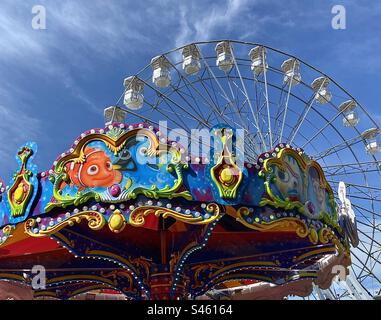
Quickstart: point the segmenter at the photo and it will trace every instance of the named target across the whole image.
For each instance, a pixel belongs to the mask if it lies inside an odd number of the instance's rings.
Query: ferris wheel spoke
[[[360,263],[363,267],[360,266],[361,270],[358,276],[361,277],[361,276],[364,272],[366,270],[369,274],[370,275],[380,283],[381,283],[381,281],[378,276],[375,275],[372,269],[367,266],[354,252],[352,252],[352,254]],[[377,265],[381,264],[380,261],[377,260],[373,257],[369,255],[367,251],[360,249],[361,252],[367,255],[367,257],[371,258]]]
[[[151,89],[156,93],[159,98],[163,98],[163,99],[168,106],[172,109],[172,107],[169,103],[173,104],[172,105],[177,107],[184,112],[190,116],[195,120],[202,123],[207,127],[208,127],[208,124],[205,123],[204,119],[196,117],[185,108],[171,98],[167,95],[165,93],[161,92],[149,84],[150,83],[145,82],[145,86],[149,87]],[[182,122],[181,117],[177,117],[181,120]],[[187,125],[184,126],[187,127]]]
[[[360,229],[357,230],[362,234],[362,235],[366,237],[378,246],[380,247],[381,245],[379,242],[372,238],[367,234]],[[378,262],[380,265],[381,263],[380,261],[379,261]],[[356,249],[358,249],[357,247]]]
[[[309,112],[313,105],[316,100],[315,101],[315,97],[316,93],[314,92],[308,100],[307,107],[304,109],[296,123],[297,123],[297,127],[296,125],[295,130],[292,131],[288,139],[289,143],[291,145],[296,136]],[[301,83],[302,84],[308,87],[310,86],[306,85],[302,80]],[[322,83],[319,89],[319,91],[322,87],[323,83]],[[295,61],[294,63],[294,69],[295,67]]]
[[[226,92],[222,86],[218,79],[211,68],[210,67],[206,59],[203,58],[202,53],[200,53],[200,55],[203,60],[205,66],[207,70],[210,77],[213,78],[219,89],[220,90],[219,93],[223,99],[224,98],[228,103],[228,104],[232,106],[233,104],[231,100],[229,98]]]
[[[160,109],[163,113],[163,115],[172,114],[170,115],[177,116],[177,115],[174,111],[166,109],[162,107]],[[182,117],[186,119],[185,120],[194,120],[193,118],[187,115],[185,115]],[[182,119],[183,120],[184,122],[184,119]],[[179,126],[180,128],[180,125]]]
[[[372,228],[380,232],[381,232],[381,231],[378,226],[377,226],[373,224],[368,220],[369,222],[369,224],[367,224],[359,220],[357,220],[358,223],[365,226]],[[365,217],[364,214],[363,216]]]
[[[372,199],[377,199],[377,196],[374,196],[374,190],[377,190],[377,188],[364,185],[365,186],[357,186],[351,185],[348,183],[347,185],[351,187],[350,192],[350,196],[352,197],[356,196],[358,199],[361,194],[365,196],[365,199],[368,199],[369,195],[371,198],[369,199],[374,200]],[[328,179],[326,180],[333,185],[339,184],[337,183],[340,181],[335,181]]]
[[[373,222],[370,220],[368,219],[371,218],[367,216],[367,214],[358,208],[357,207],[358,212],[364,219],[368,221],[369,225],[373,228],[374,226],[374,222]],[[372,214],[372,218],[374,219],[374,217]],[[359,219],[358,219],[359,221],[361,220]],[[337,200],[338,202],[338,199]]]
[[[256,145],[255,139],[247,127],[247,126],[244,125],[244,123],[238,124],[235,120],[230,117],[230,115],[234,114],[234,112],[227,112],[229,113],[224,112],[224,116],[225,120],[229,120],[227,122],[240,128],[244,130],[245,134],[245,139],[248,139],[251,144],[247,144],[247,145],[251,151],[255,153],[255,155],[257,155],[261,152],[258,149],[254,150],[254,149]],[[210,118],[212,114],[210,114],[209,113],[208,118]],[[212,117],[211,120],[214,120]],[[241,111],[240,114],[242,114]]]
[[[318,151],[315,145],[311,144],[310,147],[314,150],[311,150],[315,153],[318,153]],[[330,139],[324,134],[322,134],[322,137],[326,140],[327,144],[330,144]],[[305,120],[310,126],[315,127],[315,124],[308,119]],[[303,139],[307,141],[309,139],[302,134],[303,133],[299,133],[299,136]],[[298,114],[291,108],[289,108],[289,112],[293,114]],[[325,159],[322,159],[322,166],[327,166]],[[285,127],[288,128],[292,129],[293,128],[290,124],[286,124]],[[337,156],[339,158],[340,158],[338,154]]]
[[[354,252],[351,252],[352,257],[354,257],[358,262],[358,264],[354,263],[353,262],[352,269],[354,272],[356,277],[359,281],[361,285],[365,288],[362,284],[363,281],[364,283],[364,275],[372,275],[373,277],[373,272]],[[355,267],[359,268],[357,269],[359,270],[355,270]],[[376,280],[379,281],[381,280]]]
[[[233,81],[233,83],[241,93],[244,97],[245,101],[241,104],[243,109],[244,105],[248,105],[252,116],[254,120],[254,124],[251,120],[250,123],[253,125],[257,132],[253,135],[251,135],[254,139],[255,141],[255,137],[258,136],[261,141],[261,137],[263,137],[262,132],[261,125],[259,121],[260,110],[258,108],[258,100],[256,100],[256,108],[257,112],[253,114],[253,109],[249,98],[247,95],[247,89],[246,92],[243,90]],[[245,81],[249,80],[240,76],[238,77],[237,77],[241,82],[244,87],[244,82],[242,81],[247,80]],[[259,154],[264,150],[262,148],[262,151],[258,151],[258,155]],[[235,68],[239,71],[238,69],[237,69],[239,64],[237,64],[237,68]],[[239,112],[240,116],[241,115],[243,113]],[[247,119],[249,120],[249,118],[247,115]],[[246,87],[243,88],[246,89]],[[268,132],[265,133],[268,134]],[[258,127],[259,129],[256,128]]]
[[[254,155],[258,155],[260,152],[258,148],[257,143],[254,141],[252,141],[255,149],[257,150],[253,151],[255,150],[252,151],[256,154]],[[242,124],[240,127],[245,130],[245,133],[246,131],[249,135],[249,133],[246,128],[242,127]],[[212,90],[214,93],[215,95],[215,91],[214,89]],[[205,86],[204,87],[207,91],[207,88]],[[217,100],[216,94],[215,96],[216,100]],[[210,96],[209,92],[208,90],[208,93]],[[229,98],[228,101],[229,102],[230,102]],[[225,107],[224,112],[226,109]],[[202,85],[204,85],[203,82]],[[222,112],[221,112],[222,114],[224,113]],[[225,115],[224,118],[226,118]],[[213,87],[213,84],[212,85]]]
[[[307,140],[307,138],[304,134],[300,133],[300,137],[305,140]],[[290,128],[288,129],[294,128],[291,125],[286,123],[285,126],[285,128]],[[311,147],[316,153],[317,151],[317,150],[315,146],[313,145],[311,145]],[[275,121],[277,119],[273,116],[271,116],[271,120]],[[288,110],[291,112],[293,112],[291,108]],[[328,142],[328,139],[327,140]]]
[[[212,107],[210,112],[208,116],[207,115],[207,119],[210,119],[210,117],[213,113],[216,117],[216,119],[219,118],[224,119],[223,114],[224,114],[223,111],[220,110],[218,104],[218,99],[214,90],[215,89],[210,89],[213,91],[215,100],[213,100],[213,98],[206,85],[206,81],[204,84],[204,81],[199,82],[207,94],[209,98],[212,103]]]
[[[204,84],[202,80],[204,73],[205,75],[205,70],[199,78],[199,81],[202,85],[209,98],[209,99],[191,82],[185,77],[183,77],[176,67],[177,72],[181,75],[186,83],[185,87],[186,87],[188,91],[192,94],[193,101],[197,104],[197,99],[194,97],[190,88],[191,87],[206,104],[210,108],[211,112],[210,113],[206,118],[207,123],[210,118],[210,114],[214,114],[223,121],[224,121],[223,112],[220,111],[218,107],[218,103],[214,101],[210,94],[209,93],[208,89],[204,86]],[[215,98],[217,102],[217,97],[215,97]],[[201,111],[200,109],[200,113],[202,113]]]
[[[363,162],[355,162],[349,163],[335,164],[324,166],[322,164],[322,168],[338,168],[340,169],[345,167],[349,167],[353,168],[353,166],[356,166],[361,165],[359,166],[366,165],[373,165],[376,163],[373,161],[367,161]]]
[[[381,191],[381,187],[379,187],[371,186],[367,184],[363,185],[364,184],[360,184],[348,182],[345,184],[348,186],[350,186],[358,188],[363,188],[361,189],[365,188],[365,189]]]
[[[237,112],[238,113],[238,117],[240,121],[243,128],[247,130],[248,133],[249,131],[249,129],[247,124],[245,124],[242,116],[240,112],[240,111],[236,96],[235,96],[231,85],[231,81],[232,81],[229,76],[227,76],[228,80],[228,86],[232,96],[233,100],[233,105],[232,105]]]
[[[315,160],[318,160],[328,156],[336,152],[339,152],[349,147],[353,146],[358,143],[362,141],[362,137],[360,136],[357,137],[352,139],[348,141],[344,139],[344,142],[342,142],[336,145],[325,150],[314,156]]]
[[[355,259],[360,262],[360,264],[355,262],[356,261],[352,261],[352,266],[351,266],[356,278],[359,280],[360,280],[360,285],[362,281],[364,281],[362,273],[363,270],[366,269],[361,263],[362,263],[356,256]],[[357,268],[358,270],[355,269]]]
[[[247,99],[249,107],[252,113],[253,118],[255,123],[255,126],[258,132],[260,139],[261,140],[263,145],[262,149],[265,153],[267,146],[264,139],[262,135],[262,133],[259,127],[259,125],[255,116],[254,110],[251,104],[251,103],[247,90],[246,86],[243,79],[238,65],[236,59],[234,52],[234,50],[231,50],[235,67],[236,70],[240,79],[243,91],[244,91],[246,99]]]
[[[367,234],[360,228],[358,228],[358,232],[364,236],[371,241],[371,244],[366,248],[365,246],[365,251],[363,250],[359,247],[357,247],[357,250],[359,250],[366,254],[366,261],[361,261],[362,264],[366,265],[368,262],[370,258],[370,255],[373,249],[374,244],[380,245],[375,239],[371,237]],[[364,241],[360,241],[361,245],[364,245]],[[371,230],[373,230],[372,233],[374,237],[374,229]],[[352,250],[352,254],[354,254],[353,252]]]
[[[251,155],[253,156],[249,157],[250,161],[254,161],[256,160],[255,156],[258,155],[258,150],[254,149],[255,145],[255,143],[254,139],[248,130],[244,128],[241,127],[243,126],[239,124],[229,117],[229,113],[226,113],[224,117],[229,121],[227,122],[233,125],[234,126],[235,124],[238,128],[239,127],[244,130],[245,135],[245,139],[252,143],[246,143],[244,148],[247,148],[253,154]],[[240,152],[243,153],[244,153],[245,150],[242,149],[237,147]]]
[[[281,120],[280,119],[284,111],[284,108],[282,108],[282,105],[285,104],[285,100],[284,93],[286,90],[286,85],[283,85],[280,90],[279,97],[277,104],[275,102],[274,105],[277,105],[277,109],[275,118],[274,131],[276,131],[281,124]],[[280,134],[278,132],[278,138],[280,137]],[[291,91],[290,92],[290,96],[292,96]],[[278,141],[279,144],[279,140],[278,139]]]
[[[199,113],[198,113],[202,118],[202,111],[198,103],[198,100],[194,97],[193,92],[193,91],[203,100],[206,105],[210,106],[210,102],[208,100],[193,84],[188,78],[183,76],[176,66],[176,65],[170,62],[170,64],[175,71],[181,81],[186,85],[182,86],[186,88],[189,95],[190,96],[197,107]],[[178,86],[177,91],[181,88]],[[193,108],[192,105],[191,108]]]
[[[234,126],[234,125],[244,130],[246,142],[245,144],[245,148],[250,149],[248,150],[252,153],[252,157],[250,157],[251,161],[253,161],[255,160],[255,156],[256,156],[261,152],[257,149],[255,149],[256,144],[255,139],[251,133],[245,128],[242,128],[242,125],[238,123],[233,119],[232,120],[229,116],[229,113],[226,113],[224,117],[228,120],[228,124],[229,123]],[[240,150],[243,154],[244,150],[241,149]],[[246,143],[249,142],[251,143]]]
[[[361,206],[357,204],[353,203],[352,202],[352,206],[360,210],[362,210],[375,216],[380,217],[381,217],[381,214],[379,214],[375,212]]]
[[[305,120],[311,127],[315,127],[316,126],[311,120],[307,119]],[[297,115],[296,111],[289,107],[288,109],[290,114],[291,113]],[[330,143],[330,139],[324,134],[323,133],[323,138],[325,139],[327,143]],[[308,138],[304,135],[300,133],[299,134],[300,137],[301,135],[302,139],[307,140]],[[313,145],[311,145],[315,152],[318,152],[317,148]],[[291,129],[294,128],[294,127],[290,125],[287,125],[285,126]],[[322,160],[325,166],[325,161],[323,158]]]
[[[254,83],[255,101],[256,111],[254,115],[257,119],[256,121],[259,125],[259,130],[262,130],[259,121],[260,108],[259,106],[261,103],[260,98],[262,95],[257,92],[262,89],[261,88],[259,85],[259,83],[257,77],[254,77]]]
[[[237,84],[233,79],[232,81],[233,84],[236,88],[237,95],[236,93],[237,100],[239,96],[238,93],[239,91],[245,98],[245,99],[241,104],[238,99],[237,101],[237,105],[239,106],[241,105],[240,109],[239,107],[240,113],[241,115],[243,110],[245,106],[248,105],[248,100],[247,100],[244,92],[243,91]],[[250,113],[246,112],[244,113],[247,115]]]
[[[279,135],[279,139],[282,139],[283,137],[284,125],[286,121],[286,119],[288,108],[289,101],[292,85],[292,79],[289,84],[287,93],[285,105],[283,113],[283,117],[280,134]],[[295,60],[293,64],[292,75],[295,72],[296,60]],[[292,143],[293,139],[290,141],[290,145]],[[281,140],[279,140],[279,143],[281,143]]]
[[[369,196],[369,194],[367,198],[364,192],[363,196],[364,195],[363,197],[352,195],[351,198],[359,199],[364,200],[369,200],[374,201],[380,203],[381,203],[381,199],[378,199],[373,196]]]
[[[353,273],[357,279],[362,288],[371,296],[372,296],[371,292],[369,290],[363,283],[369,278],[378,282],[380,282],[380,279],[375,279],[378,278],[374,276],[368,269],[369,268],[365,268],[358,264],[354,261],[352,261],[352,266],[351,268]],[[368,273],[363,275],[356,272],[355,267],[362,271],[367,271]],[[342,294],[342,298],[346,298],[344,297],[350,296],[349,292],[347,290]],[[354,258],[358,261],[360,260],[358,258]]]
[[[190,103],[186,97],[186,93],[181,90],[182,87],[185,87],[189,89],[186,84],[185,86],[180,87],[180,83],[182,82],[181,78],[180,78],[177,85],[176,86],[170,85],[172,89],[172,94],[170,95],[164,95],[164,97],[169,97],[173,95],[173,93],[177,93],[175,94],[193,111],[195,115],[194,116],[192,112],[192,118],[196,120],[199,123],[203,123],[206,127],[210,127],[210,125],[205,121],[201,111],[199,111],[194,108],[192,103]],[[182,117],[181,117],[176,113],[174,111],[171,105],[170,107],[167,100],[166,102],[167,104],[178,118],[181,118],[181,122],[182,121]],[[200,109],[198,106],[197,102],[195,102],[195,105]],[[190,112],[186,114],[190,115]]]
[[[350,190],[351,196],[354,195],[360,197],[362,195],[366,195],[368,196],[370,194],[372,198],[370,198],[366,197],[366,200],[372,200],[373,198],[377,199],[380,195],[380,193],[378,192],[373,191],[369,190],[370,193],[368,195],[365,190],[359,189],[355,189],[353,187],[351,192]]]
[[[303,148],[308,144],[310,143],[322,133],[328,126],[332,125],[335,120],[341,115],[343,114],[344,110],[340,111],[335,115],[335,117],[330,120],[321,128],[301,147]]]
[[[381,218],[381,215],[375,212],[370,216],[368,218],[366,210],[363,210],[357,207],[355,207],[358,213],[359,212],[369,223],[368,227],[372,227],[370,228],[375,229],[379,227],[377,226],[376,225],[376,217]],[[374,220],[373,222],[368,219],[371,218]],[[364,223],[363,221],[362,223]]]
[[[307,140],[307,136],[306,138],[303,134],[300,134],[301,138]],[[288,124],[286,124],[285,127],[288,128],[292,128],[292,126]],[[313,150],[317,151],[317,150],[315,146],[311,146]],[[271,120],[274,120],[275,117],[273,116],[271,116]]]
[[[362,175],[365,173],[379,172],[379,169],[375,169],[371,170],[366,170],[360,171],[362,170],[357,171],[347,172],[333,172],[325,171],[325,176],[328,177],[337,176],[335,177],[343,176],[358,175]]]
[[[203,119],[205,118],[201,115],[193,108],[191,103],[185,98],[181,92],[182,91],[175,89],[177,90],[174,90],[177,94],[184,102],[187,106],[191,108],[195,113],[195,116],[191,117],[194,118],[199,119]],[[210,125],[204,119],[204,124],[206,127],[210,127]]]
[[[291,133],[288,139],[287,140],[290,145],[291,145],[304,121],[314,102],[314,97],[311,97],[311,98],[308,103],[307,107],[301,117],[302,118],[299,118],[297,122],[297,126],[295,128]]]
[[[205,90],[206,90],[209,92],[207,88],[209,85],[209,90],[211,90],[213,94],[215,103],[214,103],[220,115],[223,115],[223,112],[220,108],[221,103],[219,103],[219,99],[218,96],[223,97],[221,98],[228,103],[225,105],[229,105],[229,100],[219,92],[215,88],[215,86],[213,82],[214,78],[210,75],[210,72],[207,68],[207,72],[209,76],[209,77],[204,79],[204,81],[201,81],[201,83]]]
[[[307,102],[299,97],[294,95],[292,92],[290,94],[292,97],[305,104],[307,104]],[[281,91],[282,93],[284,90],[284,89],[276,85],[268,83],[270,84],[267,84],[274,88]],[[323,118],[325,120],[327,120],[322,114],[313,108],[312,109],[316,112],[317,112],[319,116]],[[312,126],[315,127],[315,126],[309,119],[305,119],[306,122]],[[322,135],[326,140],[329,144],[330,143],[330,139],[327,138],[326,135],[322,133]],[[294,114],[298,115],[293,109],[289,107],[288,110]],[[334,128],[338,134],[342,137],[340,133]],[[256,80],[259,82],[263,84],[264,83],[259,81],[261,80]],[[289,126],[291,128],[295,128],[290,126]],[[324,159],[321,160],[324,161]],[[333,153],[335,153],[334,151]],[[264,107],[264,104],[263,105]],[[277,124],[277,121],[276,122]]]
[[[351,146],[348,142],[343,136],[341,132],[334,126],[331,124],[330,126],[337,134],[343,141],[344,148],[348,148],[357,162],[359,162],[359,161],[356,155],[352,149],[351,150]],[[325,121],[328,122],[328,120],[321,112],[314,108],[312,106],[310,103],[307,104],[312,107],[309,108],[311,109]],[[329,154],[331,154],[336,153],[336,155],[338,151],[336,150],[335,150],[334,151]],[[310,155],[316,160],[318,160],[315,155]],[[299,123],[298,128],[302,127],[301,126],[301,123]],[[322,159],[328,155],[324,155],[324,157],[319,158]],[[299,100],[303,101],[302,99]]]
[[[178,127],[183,128],[181,127],[186,128],[188,131],[188,133],[191,129],[186,122],[185,122],[183,117],[178,117],[177,113],[175,111],[170,104],[166,101],[163,102],[171,109],[171,113],[170,114],[175,116],[182,124],[182,125]],[[168,114],[166,114],[166,117],[171,120],[174,121],[174,118],[172,116],[168,116]],[[196,118],[193,115],[189,114],[190,117],[194,119]],[[164,110],[166,109],[162,108],[160,109]]]
[[[168,114],[173,114],[173,111],[169,111],[162,108],[160,108],[160,110],[156,108],[155,110],[166,118],[171,119],[172,123],[179,127],[182,127],[183,125],[179,123],[173,118],[169,117]],[[164,129],[168,130],[172,130],[174,129],[165,125],[165,122],[160,122],[158,123],[149,119],[145,117],[144,120],[148,122],[150,122],[156,124],[160,127],[164,127]],[[127,110],[127,112],[133,115],[137,115],[136,113],[129,110]],[[189,136],[185,135],[182,134],[183,137],[187,139],[188,137]],[[153,108],[156,106],[152,105],[150,106]],[[201,144],[205,145],[203,140]],[[178,131],[177,134],[179,134],[182,132]],[[166,111],[166,113],[164,112],[162,111]],[[206,146],[210,147],[209,145]]]
[[[196,98],[194,96],[190,89],[187,85],[184,86],[180,88],[177,88],[177,93],[183,97],[181,98],[185,100],[188,98],[192,101],[186,103],[191,106],[194,102],[194,105],[196,105],[198,111],[195,111],[200,117],[205,118],[203,113]],[[185,87],[187,91],[188,92],[183,91],[182,88]],[[208,119],[207,120],[206,118],[205,123],[208,123]],[[195,89],[194,91],[196,91]]]
[[[352,191],[350,197],[352,199],[357,199],[365,201],[370,201],[381,202],[381,200],[377,199],[372,193],[369,193],[369,194],[362,190],[359,193],[355,194]]]
[[[173,128],[169,126],[166,126],[163,122],[159,123],[160,122],[155,121],[150,118],[145,117],[140,114],[139,114],[128,109],[124,110],[129,114],[130,114],[139,118],[143,120],[144,121],[154,124],[156,124],[159,128],[160,126],[164,129],[169,130],[173,130]],[[201,144],[206,146],[210,148],[211,146],[208,144],[204,144],[206,143],[202,140]],[[176,133],[178,134],[184,137],[184,138],[188,138],[188,136],[183,134],[181,134],[181,132]],[[174,123],[179,126],[181,125]]]
[[[273,137],[271,127],[271,120],[270,115],[269,98],[268,89],[267,72],[267,68],[265,67],[263,68],[263,72],[265,87],[265,97],[267,113],[268,122],[268,126],[270,142],[270,150],[273,146]],[[262,62],[266,67],[266,59],[264,50],[262,50]]]
[[[347,163],[331,165],[321,165],[322,169],[325,171],[325,175],[328,176],[352,175],[357,174],[362,174],[372,172],[381,172],[378,168],[377,163],[373,161],[365,161],[367,162],[353,163]]]
[[[210,90],[213,92],[214,98],[213,97],[207,87],[207,84],[208,80],[210,81],[210,76],[209,79],[204,76],[208,73],[208,72],[206,68],[205,67],[202,73],[198,78],[198,81],[204,91],[209,99],[211,108],[210,111],[210,115],[215,114],[217,119],[218,118],[223,118],[223,112],[219,109],[219,105],[217,96],[212,83],[211,82],[211,86]],[[211,117],[208,115],[207,120]]]
[[[256,94],[257,100],[256,107],[258,111],[257,112],[257,120],[259,124],[260,128],[265,128],[268,127],[269,119],[268,121],[270,107],[267,107],[268,104],[270,104],[269,96],[268,92],[270,84],[266,78],[266,81],[262,80],[261,81],[258,77],[254,76],[255,81],[257,88],[256,87],[257,92]],[[274,131],[272,131],[273,132],[272,136],[274,140]],[[264,86],[266,90],[263,90],[262,86]],[[262,119],[262,127],[261,124],[260,119]],[[262,101],[262,97],[264,97],[264,101]],[[264,112],[265,107],[266,108],[266,112]],[[271,117],[270,122],[271,125],[271,119],[274,119]],[[262,129],[261,130],[263,133]],[[270,115],[271,116],[271,112]]]

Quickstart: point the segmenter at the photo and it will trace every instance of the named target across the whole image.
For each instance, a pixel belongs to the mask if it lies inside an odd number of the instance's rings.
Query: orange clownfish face
[[[89,187],[104,187],[106,188],[122,181],[122,175],[118,170],[113,169],[113,165],[110,159],[105,152],[100,149],[88,148],[84,150],[85,160],[83,163],[73,163],[75,162],[68,163],[65,167],[72,183],[81,189]]]

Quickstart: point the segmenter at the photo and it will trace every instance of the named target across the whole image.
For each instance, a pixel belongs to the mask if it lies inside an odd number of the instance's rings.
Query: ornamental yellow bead
[[[20,204],[24,198],[25,190],[23,182],[20,182],[20,183],[16,189],[14,195],[14,199],[17,204]]]
[[[220,176],[221,181],[225,183],[229,183],[233,181],[234,179],[234,175],[233,171],[229,168],[226,168],[221,171]]]
[[[115,210],[111,217],[110,217],[108,225],[109,225],[110,230],[116,233],[117,233],[121,232],[124,228],[126,223],[126,221],[123,215],[119,210]]]

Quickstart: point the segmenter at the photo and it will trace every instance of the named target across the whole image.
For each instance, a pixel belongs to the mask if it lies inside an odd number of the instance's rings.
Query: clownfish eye
[[[106,164],[106,169],[110,171],[112,170],[112,163],[109,161],[107,161]]]
[[[98,173],[99,171],[99,169],[97,165],[92,165],[87,169],[87,173],[90,175],[94,175]]]

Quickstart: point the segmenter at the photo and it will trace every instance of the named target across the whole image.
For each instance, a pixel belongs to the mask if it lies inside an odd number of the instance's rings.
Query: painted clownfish
[[[76,185],[81,190],[85,188],[102,187],[108,188],[115,184],[120,183],[122,179],[122,175],[119,171],[114,169],[113,165],[109,157],[102,149],[86,148],[84,152],[85,160],[81,163],[70,162],[65,165],[65,169],[71,181],[71,185]]]

